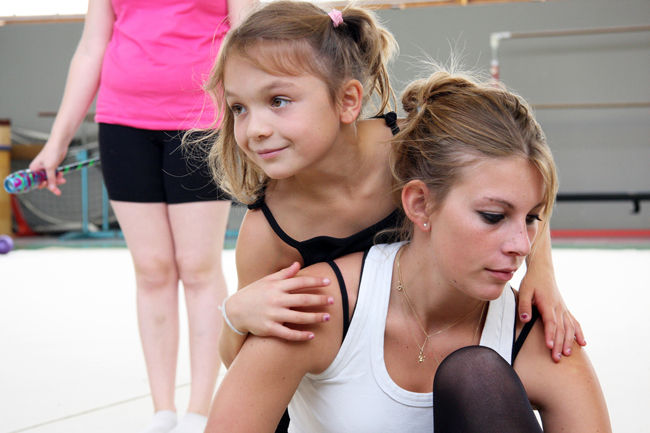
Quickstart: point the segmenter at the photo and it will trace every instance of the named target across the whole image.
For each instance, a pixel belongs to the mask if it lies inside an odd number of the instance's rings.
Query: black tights
[[[434,433],[511,433],[542,432],[521,382],[514,370],[500,355],[490,348],[475,346],[461,348],[449,355],[440,365],[435,375],[433,392],[434,398]]]

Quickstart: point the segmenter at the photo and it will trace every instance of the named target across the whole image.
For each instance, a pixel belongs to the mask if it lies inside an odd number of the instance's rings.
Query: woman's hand
[[[230,296],[226,303],[227,315],[234,327],[243,332],[248,332],[258,336],[270,336],[292,341],[301,341],[310,340],[314,336],[312,332],[295,330],[285,324],[298,324],[302,325],[329,321],[330,315],[325,312],[315,312],[299,311],[295,309],[311,307],[322,307],[332,305],[334,301],[332,297],[300,292],[304,289],[327,286],[331,281],[327,278],[322,278],[306,276],[295,276],[300,269],[300,264],[296,261],[292,265],[246,286]]]

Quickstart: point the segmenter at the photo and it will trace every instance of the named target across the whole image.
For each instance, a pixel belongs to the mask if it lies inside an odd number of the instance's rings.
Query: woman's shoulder
[[[546,430],[551,431],[567,430],[576,432],[599,431],[607,432],[611,430],[606,403],[597,376],[585,350],[576,343],[572,348],[571,356],[563,357],[560,362],[555,363],[549,355],[549,349],[546,347],[542,320],[538,320],[533,327],[516,360],[514,367],[523,384],[532,405],[538,409]]]

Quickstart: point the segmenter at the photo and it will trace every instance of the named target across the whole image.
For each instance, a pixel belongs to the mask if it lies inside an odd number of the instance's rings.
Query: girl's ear
[[[402,205],[406,215],[413,223],[415,227],[425,231],[430,229],[429,219],[431,215],[432,201],[432,195],[426,184],[420,180],[411,180],[403,187],[401,195]]]
[[[340,93],[340,121],[345,124],[350,124],[356,121],[361,112],[363,97],[363,86],[358,80],[352,79],[345,83]]]

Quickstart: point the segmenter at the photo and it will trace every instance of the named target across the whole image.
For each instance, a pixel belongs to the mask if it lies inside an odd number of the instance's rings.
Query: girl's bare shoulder
[[[301,261],[300,254],[284,242],[280,238],[273,230],[260,208],[246,211],[239,230],[235,254],[239,283],[239,287],[243,287],[255,281],[290,265],[295,261]]]

